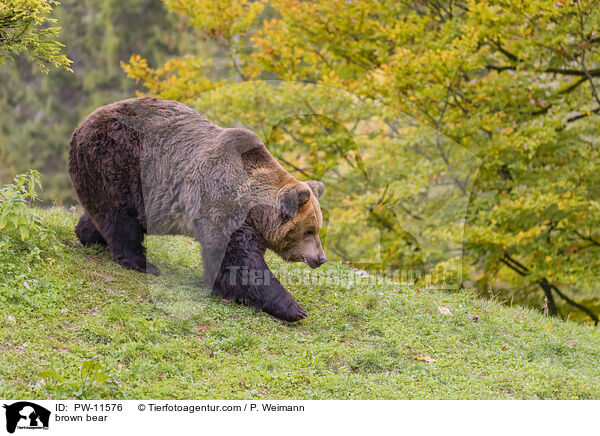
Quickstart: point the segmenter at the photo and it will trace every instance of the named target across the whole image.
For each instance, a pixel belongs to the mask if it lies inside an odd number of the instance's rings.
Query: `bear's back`
[[[209,214],[214,217],[231,214],[234,209],[246,210],[254,205],[273,203],[280,188],[294,182],[293,177],[275,160],[256,133],[242,128],[223,128],[214,124],[197,112],[178,102],[145,97],[120,101],[97,109],[84,120],[73,134],[69,160],[69,170],[74,187],[83,206],[89,211],[127,208],[135,210],[146,228],[146,214],[161,229],[174,226],[162,220],[176,210],[191,216]]]

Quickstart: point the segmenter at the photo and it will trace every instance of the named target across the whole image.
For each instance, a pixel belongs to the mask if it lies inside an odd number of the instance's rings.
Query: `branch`
[[[589,76],[594,77],[600,77],[600,69],[596,69],[585,71],[576,70],[572,69],[562,69],[548,68],[550,69],[543,70],[543,72],[574,76],[589,77]]]
[[[528,269],[505,253],[503,258],[499,260],[515,271],[520,275],[523,276],[527,275],[530,271]]]
[[[583,41],[582,46],[582,50],[581,57],[579,63],[589,81],[592,94],[597,103],[600,105],[600,96],[599,96],[594,83],[592,79],[593,76],[592,71],[589,70],[586,65],[586,53],[587,49],[585,33],[585,28],[583,18],[584,15],[581,9],[581,4],[579,0],[578,0],[577,5],[579,16],[580,34]]]
[[[567,296],[555,285],[550,283],[544,278],[543,278],[537,282],[542,288],[548,300],[548,307],[551,313],[555,311],[560,314],[557,310],[555,304],[551,291],[553,290],[562,298],[570,304],[584,312],[593,319],[596,325],[598,325],[599,319],[597,315],[593,313],[590,309],[576,302]],[[524,276],[528,275],[530,272],[528,268],[506,253],[500,261],[518,273],[519,275]]]
[[[515,55],[511,53],[502,47],[499,41],[491,43],[503,54],[510,60],[516,62],[521,62],[521,59],[520,59]]]
[[[599,320],[598,316],[591,311],[591,310],[584,306],[578,303],[577,303],[565,295],[554,285],[550,285],[553,290],[562,298],[570,304],[584,312],[593,319],[596,326],[598,325],[599,321]]]
[[[571,76],[587,77],[588,79],[591,77],[600,77],[600,68],[595,69],[591,70],[584,70],[584,71],[573,69],[548,68],[539,71],[539,72],[546,73],[558,74],[562,75]],[[513,65],[486,65],[485,68],[491,70],[499,71],[500,72],[509,70],[513,71],[517,70],[517,67]]]
[[[334,133],[322,120],[320,115],[318,113],[310,104],[307,99],[304,98],[303,101],[308,108],[311,114],[316,118],[318,122],[326,133],[330,136]],[[356,167],[363,175],[367,181],[369,180],[367,172],[361,157],[356,146],[354,151],[356,162]],[[333,144],[343,159],[349,164],[351,168],[355,168],[355,166],[347,156],[348,152],[344,151],[339,145],[336,140]]]
[[[558,316],[562,318],[561,314],[558,310],[555,303],[554,298],[552,294],[552,288],[545,278],[544,278],[536,282],[542,289],[547,299],[549,313],[553,316]],[[521,276],[525,276],[529,274],[529,270],[524,266],[514,259],[510,257],[506,252],[503,257],[499,260]]]
[[[566,119],[566,123],[569,123],[580,119],[589,116],[589,114],[594,113],[599,113],[600,111],[600,107],[597,108],[593,110],[587,112],[589,113],[580,114]]]
[[[577,80],[571,84],[564,88],[558,91],[558,94],[565,94],[569,93],[574,90],[582,84],[589,80],[588,77],[582,77]],[[530,113],[531,116],[535,116],[539,115],[546,114],[552,106],[552,104],[548,104],[540,109]]]
[[[589,80],[587,76],[586,77],[582,77],[578,80],[574,82],[574,83],[563,89],[559,91],[559,94],[563,94],[568,93],[572,91],[578,87],[580,85],[588,80]]]
[[[485,68],[491,70],[499,71],[500,72],[508,70],[516,70],[516,67],[514,66],[501,66],[489,65],[485,65]]]
[[[591,237],[586,237],[576,230],[574,230],[574,233],[580,237],[580,238],[592,243],[593,245],[600,246],[600,242],[595,239]]]

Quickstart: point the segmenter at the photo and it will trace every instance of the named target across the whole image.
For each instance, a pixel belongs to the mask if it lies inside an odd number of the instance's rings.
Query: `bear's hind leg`
[[[95,244],[105,246],[108,244],[102,235],[98,230],[95,225],[87,214],[84,214],[80,219],[75,229],[75,233],[82,245],[87,247]]]
[[[144,231],[137,218],[128,214],[118,213],[120,214],[106,215],[98,220],[101,231],[105,238],[115,261],[124,266],[141,272],[156,275],[160,275],[159,269],[151,263],[147,261],[143,245]]]

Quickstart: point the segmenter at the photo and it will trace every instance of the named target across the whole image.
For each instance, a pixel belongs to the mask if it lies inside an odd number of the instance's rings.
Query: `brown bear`
[[[243,128],[221,128],[182,103],[146,97],[121,101],[99,108],[84,120],[74,132],[70,144],[69,171],[76,192],[85,212],[76,227],[76,234],[83,245],[100,244],[108,246],[114,259],[122,265],[139,271],[159,275],[159,270],[147,261],[142,243],[145,234],[185,234],[201,242],[205,281],[219,296],[255,307],[283,320],[294,321],[304,318],[306,313],[273,275],[264,261],[265,249],[270,249],[287,261],[304,262],[314,269],[327,261],[318,234],[323,220],[318,200],[324,190],[324,184],[316,181],[301,182],[294,178],[276,161],[256,134]]]

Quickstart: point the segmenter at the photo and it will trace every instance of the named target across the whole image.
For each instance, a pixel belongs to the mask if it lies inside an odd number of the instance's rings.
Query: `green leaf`
[[[100,384],[102,384],[106,382],[109,378],[109,376],[103,373],[99,372],[98,372],[94,374],[93,379],[95,381]]]
[[[45,378],[52,378],[57,380],[60,382],[65,382],[66,380],[65,378],[56,371],[54,370],[46,370],[48,371],[43,371],[38,373],[38,377]]]

